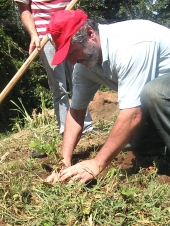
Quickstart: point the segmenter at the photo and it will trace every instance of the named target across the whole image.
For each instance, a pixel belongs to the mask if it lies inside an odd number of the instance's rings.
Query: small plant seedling
[[[52,144],[42,144],[41,142],[37,141],[31,141],[29,145],[30,147],[35,149],[37,150],[34,154],[35,157],[39,156],[44,155],[48,152],[49,152],[55,155],[56,157],[54,141]]]

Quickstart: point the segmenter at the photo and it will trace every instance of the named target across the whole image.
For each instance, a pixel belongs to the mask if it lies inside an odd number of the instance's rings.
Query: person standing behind
[[[14,0],[18,5],[21,19],[29,34],[31,39],[29,47],[29,54],[31,54],[36,47],[40,53],[40,57],[47,73],[49,86],[52,93],[54,107],[57,118],[60,131],[60,134],[63,134],[67,112],[70,106],[69,104],[69,100],[67,92],[67,80],[68,82],[70,92],[72,89],[72,76],[73,66],[66,60],[62,63],[58,65],[53,66],[51,65],[55,52],[55,48],[50,41],[47,42],[42,50],[40,52],[40,43],[43,38],[46,34],[46,29],[51,19],[51,17],[55,12],[60,10],[64,10],[71,0]],[[92,124],[92,120],[89,111],[87,113],[84,124],[84,128],[83,133],[87,131],[91,131],[93,129]]]

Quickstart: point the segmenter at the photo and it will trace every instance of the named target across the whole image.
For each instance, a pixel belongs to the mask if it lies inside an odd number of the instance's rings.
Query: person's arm
[[[36,47],[39,51],[40,49],[40,40],[37,33],[35,26],[34,20],[30,10],[30,5],[28,4],[23,3],[19,2],[17,2],[19,9],[20,14],[22,22],[27,30],[31,38],[31,40],[29,48],[29,54],[31,54]]]
[[[81,136],[83,128],[85,115],[86,113],[86,109],[82,110],[76,110],[71,108],[68,110],[65,127],[63,140],[61,152],[63,158],[62,162],[64,163],[65,167],[69,167],[71,166],[71,162],[74,149],[76,146]],[[51,183],[58,181],[58,175],[56,171],[54,170],[51,175],[48,176],[46,180],[48,182],[53,182]]]
[[[95,160],[96,161],[98,166],[100,166],[102,170],[103,169],[116,157],[129,141],[133,134],[136,128],[140,123],[142,118],[142,111],[140,107],[136,107],[136,108],[121,110],[112,130],[106,142],[99,153],[96,155]]]
[[[141,122],[142,116],[142,111],[140,107],[135,107],[137,108],[133,108],[124,110],[120,110],[120,113],[108,138],[106,142],[94,159],[83,161],[75,165],[69,167],[61,171],[59,175],[59,180],[63,181],[68,179],[72,177],[75,178],[79,178],[83,184],[84,183],[92,179],[98,175],[120,152],[128,142],[130,139],[135,129],[139,124]],[[63,153],[66,157],[69,152],[69,155],[72,154],[72,149],[74,144],[75,146],[76,142],[75,132],[72,136],[71,134],[71,139],[68,138],[71,131],[67,130],[64,141],[63,148],[65,147],[65,149],[63,149]],[[70,151],[69,147],[71,147]]]
[[[86,109],[82,110],[76,110],[71,108],[68,110],[67,117],[65,127],[64,135],[63,140],[62,146],[61,153],[64,159],[63,160],[63,161],[66,166],[66,167],[71,166],[71,161],[73,152],[77,144],[80,139],[82,133],[84,122],[86,111]]]

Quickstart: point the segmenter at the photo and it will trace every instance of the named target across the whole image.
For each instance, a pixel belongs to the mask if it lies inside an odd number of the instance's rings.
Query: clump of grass
[[[95,128],[100,131],[105,132],[106,132],[110,131],[113,126],[113,125],[111,122],[109,125],[108,121],[101,119],[99,119],[95,124]]]
[[[112,92],[116,93],[116,91],[114,91],[114,90],[107,87],[103,85],[100,86],[100,91],[105,92]]]
[[[33,111],[31,117],[28,113],[23,104],[21,99],[19,99],[20,106],[14,102],[12,100],[11,102],[17,107],[14,109],[10,109],[16,111],[19,113],[17,118],[13,119],[13,121],[15,121],[13,128],[14,131],[21,131],[24,127],[29,128],[37,128],[46,125],[50,124],[53,120],[53,122],[56,121],[56,118],[53,110],[53,113],[46,108],[44,98],[43,93],[40,94],[41,98],[41,113],[37,113],[37,111],[35,108]],[[21,119],[20,117],[21,114]]]

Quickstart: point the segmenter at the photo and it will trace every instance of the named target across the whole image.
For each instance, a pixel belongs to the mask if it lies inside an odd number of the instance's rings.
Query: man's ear
[[[93,40],[96,39],[96,35],[94,31],[91,26],[87,26],[87,34],[90,40],[91,39]]]

